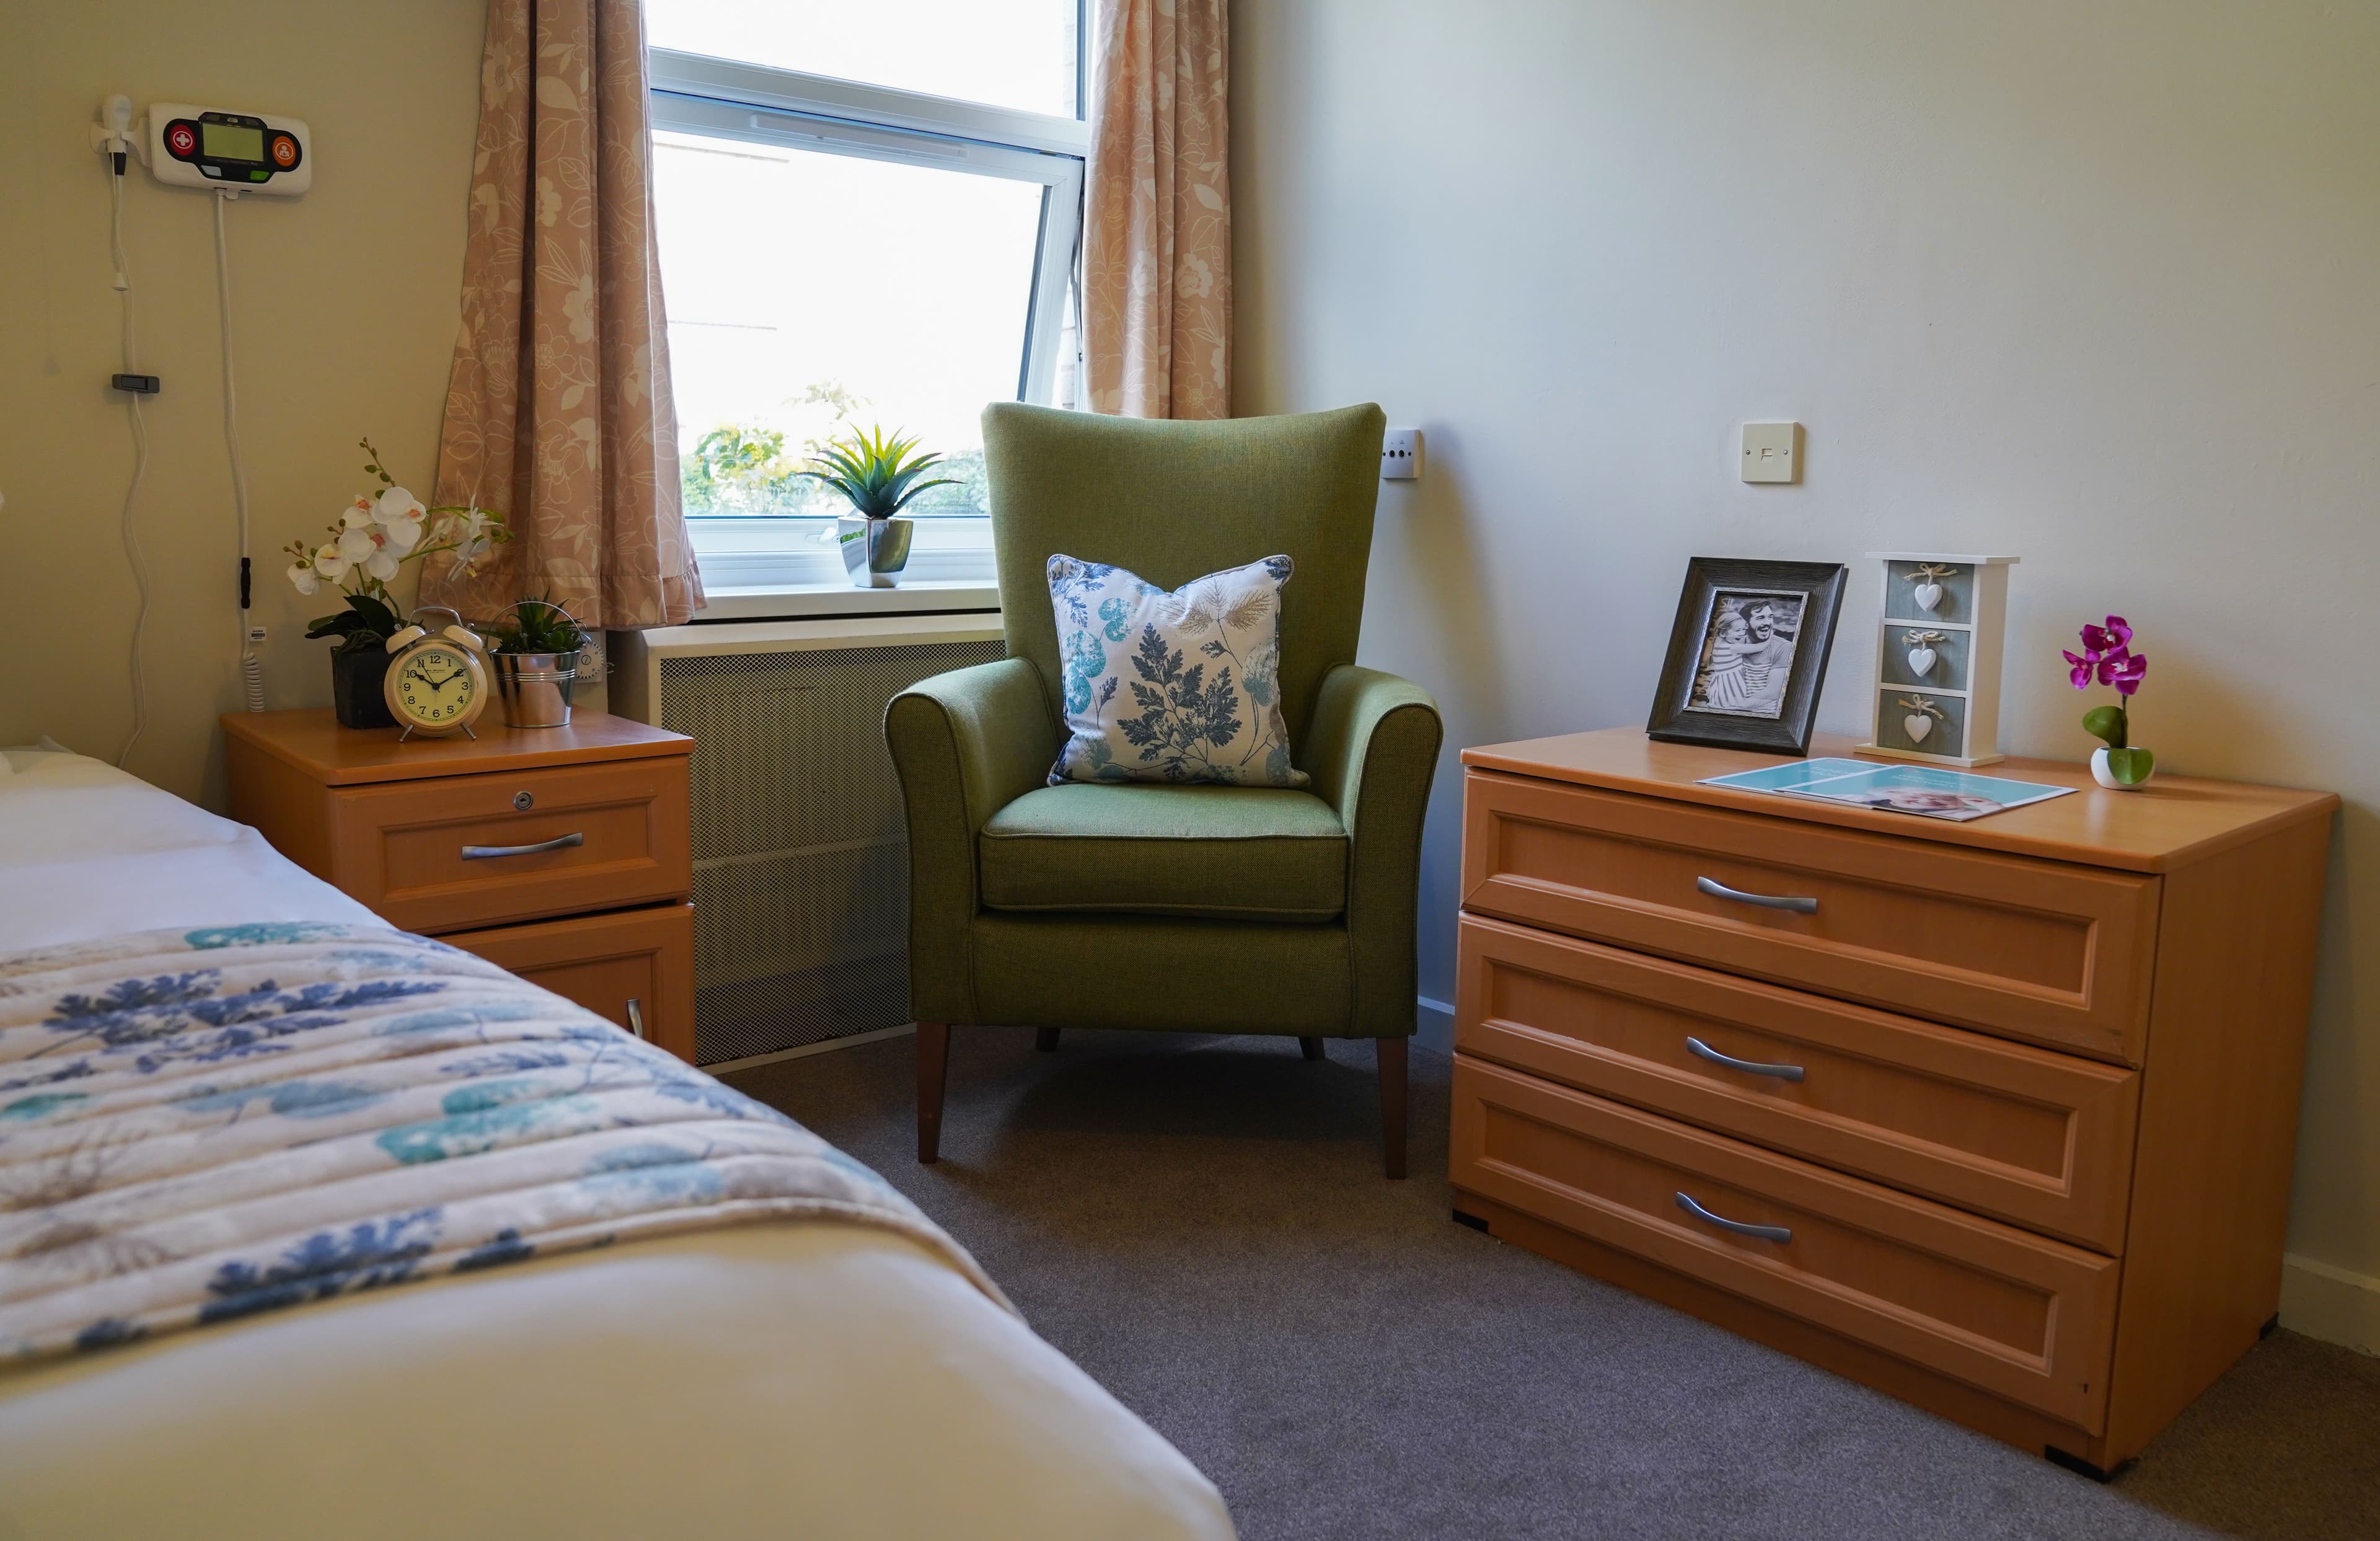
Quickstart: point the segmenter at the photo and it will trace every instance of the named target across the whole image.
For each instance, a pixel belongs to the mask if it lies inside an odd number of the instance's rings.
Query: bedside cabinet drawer
[[[1455,1046],[1465,1052],[2112,1254],[2121,1247],[2140,1077],[2126,1070],[1694,967],[1467,916],[1462,919]]]
[[[1456,1055],[1450,1177],[1456,1186],[2095,1433],[2104,1430],[2119,1267],[2116,1261],[1585,1094]]]
[[[689,903],[450,935],[440,940],[473,953],[633,1032],[690,1063],[695,1057],[693,911]]]
[[[393,924],[426,934],[690,896],[691,885],[690,802],[686,759],[674,756],[588,766],[432,779],[334,790],[331,812],[334,882]]]
[[[2135,1065],[2144,1050],[2159,880],[1878,836],[1782,818],[1773,819],[1475,771],[1467,777],[1462,904],[1475,911]]]

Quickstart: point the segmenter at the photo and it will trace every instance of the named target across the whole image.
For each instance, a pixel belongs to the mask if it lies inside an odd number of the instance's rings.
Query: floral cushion
[[[1050,774],[1049,783],[1135,781],[1303,787],[1307,774],[1293,768],[1277,686],[1281,589],[1293,573],[1291,558],[1281,554],[1204,576],[1169,593],[1118,567],[1057,553],[1047,565],[1063,668],[1063,709],[1071,734]]]

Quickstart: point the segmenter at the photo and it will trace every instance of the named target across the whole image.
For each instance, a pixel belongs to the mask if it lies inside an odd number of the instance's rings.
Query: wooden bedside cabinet
[[[2083,767],[2011,758],[1990,773],[2081,790],[1963,824],[1706,786],[1700,779],[1778,762],[1779,757],[1654,743],[1632,728],[1467,750],[1451,1169],[1458,1219],[2022,1446],[2103,1474],[2131,1457],[2254,1341],[2277,1307],[2333,795],[2170,777],[2133,794],[2096,789]]]
[[[397,926],[479,954],[693,1062],[695,1042],[689,758],[692,738],[602,713],[578,712],[570,727],[522,731],[482,721],[476,737],[398,740],[397,729],[345,730],[327,710],[224,715],[233,817],[258,829],[277,850]]]

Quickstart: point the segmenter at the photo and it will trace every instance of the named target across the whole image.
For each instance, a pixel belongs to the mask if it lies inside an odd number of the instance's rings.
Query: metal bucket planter
[[[553,728],[571,724],[571,698],[582,649],[565,652],[528,652],[491,651],[487,661],[506,725],[515,728]],[[540,601],[523,601],[512,607],[516,612],[528,603],[543,605],[577,624],[563,608]]]
[[[837,522],[837,538],[846,572],[856,586],[866,588],[894,588],[909,554],[914,526],[907,518],[893,517],[884,519],[842,518]]]

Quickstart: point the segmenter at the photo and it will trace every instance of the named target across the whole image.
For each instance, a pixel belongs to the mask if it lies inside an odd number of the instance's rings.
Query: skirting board
[[[2296,1255],[2285,1255],[2279,1314],[2280,1326],[2305,1336],[2350,1347],[2365,1353],[2380,1355],[2380,1280]]]
[[[1451,1054],[1453,1048],[1453,1012],[1450,1003],[1417,995],[1416,1042],[1426,1048]]]
[[[751,1069],[789,1060],[855,1047],[915,1034],[914,1023],[832,1038],[783,1050],[699,1066],[705,1074],[715,1075]]]

